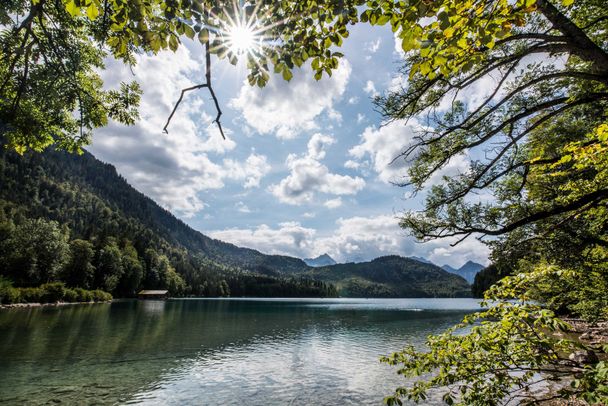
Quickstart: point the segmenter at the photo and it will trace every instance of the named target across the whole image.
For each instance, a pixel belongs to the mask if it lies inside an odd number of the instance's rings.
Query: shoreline
[[[47,307],[55,307],[75,305],[81,305],[104,304],[109,304],[113,301],[100,301],[98,302],[65,302],[43,303],[36,302],[30,303],[22,303],[4,304],[0,304],[0,309],[28,308]]]

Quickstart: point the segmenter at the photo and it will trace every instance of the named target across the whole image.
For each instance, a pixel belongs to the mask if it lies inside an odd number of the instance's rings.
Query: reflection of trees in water
[[[86,388],[86,393],[109,401],[126,400],[130,395],[158,382],[162,376],[208,356],[215,356],[228,348],[232,349],[280,340],[284,342],[296,339],[303,334],[312,333],[329,342],[351,335],[358,335],[360,339],[393,341],[388,348],[393,348],[395,342],[418,340],[433,332],[440,331],[463,314],[452,312],[432,312],[337,310],[333,311],[320,307],[310,307],[288,302],[262,302],[207,300],[178,300],[174,301],[123,301],[109,305],[105,304],[46,308],[16,309],[0,313],[0,358],[4,361],[0,372],[0,388],[13,386],[9,392],[24,398],[41,397],[47,401],[67,387]],[[60,399],[69,399],[71,393],[61,393]],[[2,388],[1,393],[10,393]],[[78,391],[71,394],[78,397]]]

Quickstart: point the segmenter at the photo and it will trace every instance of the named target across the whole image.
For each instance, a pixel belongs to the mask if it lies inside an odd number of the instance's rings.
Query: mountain
[[[469,284],[461,277],[451,274],[436,266],[413,259],[393,255],[377,258],[369,262],[338,264],[331,266],[316,268],[304,273],[311,278],[335,284],[340,296],[355,297],[471,297]]]
[[[307,258],[303,260],[306,264],[307,265],[313,267],[319,267],[335,265],[336,261],[326,253],[324,254],[319,256],[315,258]]]
[[[271,269],[289,273],[304,271],[309,267],[300,259],[286,256],[263,254],[253,249],[243,248],[208,237],[190,227],[146,196],[129,185],[113,166],[102,162],[86,151],[81,156],[58,151],[47,151],[43,154],[31,153],[20,156],[3,149],[0,156],[3,165],[0,177],[4,185],[0,193],[0,198],[26,206],[37,215],[68,224],[79,237],[94,233],[96,217],[113,217],[121,226],[112,228],[119,234],[130,234],[139,231],[152,234],[164,242],[226,265],[251,269]],[[71,195],[75,192],[86,194],[98,204],[106,205],[112,213],[99,213],[95,207],[78,210],[78,220],[74,215],[74,210],[79,208],[82,200]]]
[[[0,230],[14,230],[0,235],[0,275],[8,275],[17,284],[29,284],[21,272],[11,268],[2,256],[8,252],[2,245],[13,232],[31,219],[40,219],[70,240],[82,240],[91,247],[92,253],[83,259],[92,275],[88,278],[87,287],[104,289],[118,296],[131,296],[141,288],[170,288],[167,284],[173,279],[173,290],[179,294],[213,296],[337,296],[335,282],[343,296],[410,297],[439,297],[468,296],[469,289],[465,281],[431,264],[396,256],[379,258],[369,262],[337,264],[327,254],[313,260],[322,267],[312,268],[300,259],[282,255],[270,255],[210,238],[190,227],[128,184],[113,166],[102,162],[86,151],[80,155],[51,150],[40,153],[28,152],[21,156],[0,146]],[[183,280],[174,284],[176,274]],[[64,273],[58,272],[55,278],[62,278]],[[129,263],[129,271],[121,266]]]
[[[94,252],[85,259],[92,264],[85,269],[96,269],[86,280],[87,287],[104,289],[118,296],[132,296],[141,288],[169,288],[169,276],[178,274],[183,281],[174,285],[176,293],[209,296],[332,296],[336,294],[332,286],[304,279],[300,274],[310,269],[301,259],[277,255],[268,255],[210,238],[193,229],[128,184],[113,166],[102,162],[86,151],[80,155],[51,150],[40,153],[28,152],[21,156],[3,147],[0,137],[0,275],[8,276],[18,285],[29,284],[23,275],[30,271],[17,269],[20,258],[12,262],[18,265],[7,265],[9,250],[2,246],[15,231],[32,224],[33,219],[40,219],[47,228],[57,228],[57,235],[66,234],[70,240],[84,240]],[[59,272],[54,278],[71,283]],[[127,272],[120,262],[132,264]],[[111,269],[114,274],[106,274]]]
[[[468,261],[460,268],[456,269],[448,265],[443,265],[442,268],[448,272],[458,275],[465,279],[468,283],[472,284],[475,278],[475,275],[485,268],[482,264],[476,263],[472,261]]]
[[[416,256],[411,256],[408,258],[424,263],[429,264],[433,264],[433,263],[425,258]]]

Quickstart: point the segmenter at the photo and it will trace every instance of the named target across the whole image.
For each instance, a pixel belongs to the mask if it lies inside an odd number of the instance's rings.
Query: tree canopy
[[[11,147],[20,152],[30,149],[39,151],[52,144],[73,151],[90,142],[91,132],[94,128],[106,125],[109,119],[131,125],[138,117],[137,109],[141,92],[136,82],[116,84],[117,89],[105,90],[99,72],[104,69],[104,58],[113,57],[129,65],[135,64],[137,54],[156,53],[166,49],[177,50],[183,38],[197,39],[203,44],[207,62],[206,82],[185,90],[207,87],[216,103],[218,126],[221,110],[211,84],[210,59],[211,53],[236,64],[239,59],[245,59],[251,85],[265,86],[271,72],[280,73],[285,80],[291,80],[293,70],[309,60],[318,80],[324,74],[331,75],[342,54],[332,49],[333,44],[339,46],[348,34],[347,26],[359,20],[358,6],[364,5],[364,1],[253,1],[249,2],[172,0],[132,1],[69,0],[57,1],[37,0],[8,0],[0,5],[0,113],[1,131]],[[245,27],[253,32],[256,39],[254,46],[244,52],[230,46],[234,29]]]
[[[474,236],[491,245],[493,266],[482,276],[490,281],[492,272],[501,277],[514,272],[486,292],[488,310],[467,318],[463,324],[442,335],[429,337],[427,352],[409,348],[385,359],[389,363],[401,365],[400,374],[425,377],[399,389],[385,401],[400,404],[403,397],[423,402],[430,387],[447,387],[445,403],[490,404],[512,401],[535,402],[544,397],[581,397],[592,403],[607,401],[608,385],[605,362],[584,366],[562,356],[585,345],[562,337],[569,327],[559,320],[560,316],[580,317],[593,322],[607,318],[608,273],[605,266],[608,250],[608,201],[606,131],[608,108],[608,19],[604,2],[592,0],[564,1],[524,1],[430,2],[434,8],[428,16],[411,15],[409,22],[416,35],[402,34],[405,62],[400,73],[408,78],[407,85],[375,99],[376,106],[386,119],[404,121],[414,118],[423,124],[409,145],[405,145],[400,159],[408,160],[409,174],[401,184],[415,192],[427,192],[423,210],[404,212],[400,225],[422,240],[450,238],[454,245]],[[444,177],[442,182],[427,189],[427,181],[454,158],[465,156],[471,161],[467,170]],[[573,385],[555,393],[531,396],[524,391],[545,379],[562,377]],[[481,87],[486,92],[477,104],[470,95]],[[602,353],[606,350],[597,346],[585,349]],[[572,369],[582,371],[575,379]]]
[[[416,72],[431,78],[474,64],[482,47],[493,47],[497,38],[507,37],[514,27],[523,24],[526,14],[534,7],[530,1],[422,1],[410,2],[349,0],[263,1],[213,1],[169,0],[134,1],[67,0],[9,0],[0,5],[0,110],[1,130],[11,147],[21,152],[30,149],[41,150],[52,144],[73,151],[89,143],[92,129],[106,125],[109,119],[131,125],[138,117],[137,109],[141,92],[136,82],[115,84],[116,89],[105,89],[99,74],[104,68],[104,58],[113,57],[129,65],[136,64],[136,55],[178,49],[183,38],[198,39],[203,45],[206,58],[205,82],[191,86],[183,91],[208,88],[218,111],[216,121],[220,127],[221,108],[212,87],[210,58],[212,54],[236,64],[239,59],[245,59],[250,85],[264,86],[273,72],[288,80],[292,78],[292,70],[308,62],[317,80],[337,69],[342,53],[335,51],[349,35],[349,26],[354,24],[389,25],[400,38],[404,51],[420,50],[421,60],[412,66],[412,75]],[[250,48],[244,50],[234,46],[235,29],[248,29],[254,38]]]

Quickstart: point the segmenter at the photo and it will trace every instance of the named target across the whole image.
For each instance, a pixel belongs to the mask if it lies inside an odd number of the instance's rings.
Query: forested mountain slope
[[[264,268],[286,272],[302,271],[308,268],[302,260],[286,256],[266,255],[254,250],[212,239],[191,228],[152,200],[132,187],[115,169],[112,165],[103,163],[87,152],[80,156],[56,151],[47,151],[43,154],[31,153],[20,156],[2,149],[0,153],[0,182],[3,186],[0,192],[0,198],[25,206],[32,215],[46,217],[69,225],[72,232],[82,239],[98,234],[134,236],[143,234],[144,239],[180,247],[226,265],[251,269]]]
[[[104,289],[118,296],[132,296],[140,288],[168,288],[176,294],[188,294],[210,296],[332,296],[338,294],[331,283],[337,283],[343,296],[388,297],[449,297],[470,295],[469,288],[463,279],[448,273],[433,265],[401,257],[383,257],[367,263],[333,265],[313,269],[297,258],[263,254],[257,251],[212,239],[193,229],[128,184],[111,165],[103,163],[87,152],[80,156],[63,152],[48,150],[43,153],[27,153],[21,156],[0,147],[0,226],[4,223],[4,235],[0,235],[0,254],[7,257],[0,269],[0,275],[9,276],[18,286],[61,280],[73,286]],[[43,270],[34,243],[28,240],[28,233],[41,234],[39,240],[52,235],[53,241],[38,241],[44,248],[49,242],[63,248],[53,250],[65,252],[52,260],[46,260],[53,272]],[[9,252],[19,251],[16,257]]]
[[[368,262],[339,264],[327,267],[316,268],[305,273],[315,279],[336,284],[340,296],[361,297],[471,297],[470,287],[464,278],[450,273],[432,264],[424,263],[414,259],[397,256],[384,256]]]
[[[293,274],[309,269],[300,259],[283,256],[265,255],[257,251],[214,240],[194,230],[129,185],[112,166],[101,162],[86,152],[81,156],[49,150],[41,153],[28,152],[22,156],[0,147],[0,276],[8,277],[18,286],[33,286],[52,281],[62,281],[70,286],[102,289],[120,297],[133,296],[140,288],[167,288],[175,295],[230,296],[332,296],[336,294],[332,286]]]

